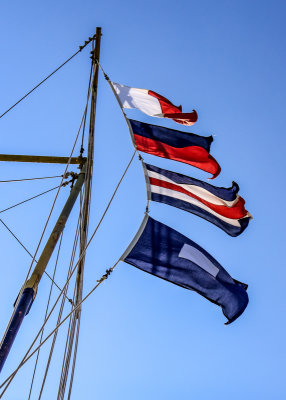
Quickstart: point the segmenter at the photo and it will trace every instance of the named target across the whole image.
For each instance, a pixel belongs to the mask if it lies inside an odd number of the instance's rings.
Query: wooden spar
[[[1,372],[14,341],[25,316],[29,312],[36,295],[39,283],[50,259],[72,209],[84,183],[85,183],[85,194],[83,208],[83,214],[81,235],[80,252],[84,251],[87,238],[88,217],[93,161],[95,111],[96,107],[98,74],[98,65],[96,61],[99,59],[101,28],[97,28],[95,37],[96,39],[96,45],[95,49],[92,53],[92,61],[94,65],[94,70],[92,87],[88,151],[87,160],[82,157],[72,158],[74,164],[80,164],[82,167],[75,184],[71,190],[70,194],[62,211],[35,267],[30,277],[21,292],[21,297],[16,301],[16,305],[11,319],[1,342],[0,351],[0,372]],[[29,156],[21,155],[0,155],[0,161],[36,162],[59,163],[67,162],[69,158],[63,157]],[[82,287],[79,283],[82,279],[82,274],[84,261],[80,261],[77,278],[77,298],[81,296],[81,291]]]
[[[19,162],[40,163],[50,163],[67,164],[69,160],[69,157],[65,157],[45,156],[23,155],[16,155],[0,154],[0,161],[11,162]],[[86,158],[80,157],[71,157],[70,162],[70,164],[83,164],[86,162]]]
[[[74,300],[75,307],[81,302],[82,298],[84,269],[85,261],[85,251],[87,242],[89,215],[92,176],[93,168],[94,144],[95,117],[96,113],[97,90],[98,84],[98,75],[99,67],[97,61],[99,61],[100,52],[101,28],[96,28],[96,40],[95,47],[92,53],[93,72],[92,83],[90,114],[89,129],[88,146],[86,168],[87,168],[84,195],[82,207],[82,214],[80,236],[80,254],[82,256],[77,269],[76,286],[76,290]],[[64,397],[68,377],[68,373],[71,361],[72,349],[74,349],[71,376],[70,380],[69,393],[71,390],[74,371],[74,362],[76,358],[78,345],[78,334],[80,326],[81,316],[81,308],[80,306],[71,322],[68,343],[69,349],[63,363],[62,372],[58,393],[58,397]],[[77,331],[76,338],[75,335],[76,330]]]

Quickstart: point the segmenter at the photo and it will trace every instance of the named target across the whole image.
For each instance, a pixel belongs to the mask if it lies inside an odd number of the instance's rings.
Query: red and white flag
[[[128,108],[130,109],[135,108],[150,116],[162,118],[169,118],[180,124],[187,125],[193,125],[198,119],[197,113],[194,109],[191,113],[182,113],[182,106],[175,106],[167,99],[156,92],[146,89],[133,88],[117,83],[112,82],[113,87],[123,108]]]

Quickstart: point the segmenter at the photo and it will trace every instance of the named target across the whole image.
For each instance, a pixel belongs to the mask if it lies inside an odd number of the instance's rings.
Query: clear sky
[[[157,203],[150,204],[150,215],[194,240],[216,258],[234,278],[249,284],[249,305],[242,316],[230,326],[224,326],[225,318],[220,309],[197,294],[183,289],[120,263],[108,280],[84,303],[79,347],[72,399],[129,400],[181,400],[238,399],[285,400],[285,224],[284,220],[285,178],[285,1],[224,1],[220,0],[144,1],[26,1],[2,3],[0,18],[0,114],[77,50],[99,25],[103,28],[101,63],[112,80],[130,86],[151,89],[165,96],[188,112],[196,108],[200,120],[192,127],[181,127],[174,122],[155,119],[133,110],[127,114],[134,119],[208,136],[213,134],[212,154],[222,166],[222,173],[211,183],[228,188],[234,179],[240,186],[240,192],[254,218],[245,232],[239,238],[232,238],[213,225],[191,214]],[[84,110],[90,65],[89,49],[87,48],[42,87],[0,120],[1,153],[68,156]],[[135,159],[99,231],[88,250],[83,293],[88,292],[105,271],[120,257],[140,225],[144,214],[146,199],[144,178],[139,161]],[[90,227],[93,231],[133,151],[127,128],[115,99],[104,79],[100,75],[96,121],[95,166]],[[1,254],[0,335],[4,332],[16,297],[30,263],[30,258],[4,227],[0,225]],[[54,196],[54,192],[0,215],[30,251],[34,251]],[[33,308],[25,320],[1,375],[1,382],[14,370],[42,323],[50,284],[48,278],[43,278]],[[16,183],[1,183],[0,209],[55,186],[58,180]],[[63,166],[10,164],[1,162],[0,180],[63,174]],[[56,399],[67,324],[61,330],[42,399]],[[22,368],[3,397],[8,400],[27,399],[34,365],[34,357]],[[63,287],[76,221],[77,206],[67,225],[56,280]],[[145,155],[147,162],[203,180],[209,178],[208,174],[190,166]],[[37,400],[50,341],[42,348],[32,398]],[[68,187],[62,192],[49,228],[49,232],[68,194]],[[55,325],[56,315],[45,331],[45,337]],[[54,256],[47,270],[52,273],[55,260]],[[66,305],[64,316],[70,310]]]

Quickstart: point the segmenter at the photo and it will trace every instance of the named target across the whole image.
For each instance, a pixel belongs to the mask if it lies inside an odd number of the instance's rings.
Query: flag
[[[171,228],[155,220],[150,217],[146,217],[138,233],[129,247],[123,255],[121,259],[127,263],[153,275],[185,288],[195,291],[207,299],[221,307],[223,313],[229,321],[225,324],[231,323],[242,314],[248,304],[247,285],[233,279],[219,263],[208,253],[198,245],[183,235]]]
[[[190,133],[175,130],[155,125],[149,124],[129,119],[135,143],[138,150],[157,156],[170,159],[188,164],[213,174],[212,179],[219,175],[221,168],[215,159],[209,154],[211,142],[213,141],[212,136],[206,137],[201,136]]]
[[[196,179],[177,173],[173,172],[148,164],[143,163],[147,182],[148,195],[151,200],[167,204],[189,212],[201,217],[214,224],[223,230],[231,236],[237,236],[243,232],[247,226],[252,216],[244,207],[245,203],[244,199],[238,195],[239,187],[234,181],[231,188],[217,187]]]
[[[162,118],[168,118],[173,120],[178,123],[185,125],[193,125],[198,119],[197,113],[194,109],[191,113],[182,113],[182,106],[174,106],[168,99],[153,91],[145,89],[132,88],[118,83],[112,82],[113,87],[118,98],[121,104],[122,108],[126,108],[131,109],[135,108],[150,116]]]

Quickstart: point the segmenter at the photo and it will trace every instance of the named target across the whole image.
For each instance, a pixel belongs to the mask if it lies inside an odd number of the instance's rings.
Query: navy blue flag
[[[133,241],[121,258],[123,261],[151,274],[185,288],[196,291],[207,299],[221,307],[224,314],[228,320],[227,324],[231,323],[241,315],[248,304],[247,285],[233,279],[219,263],[208,253],[198,245],[183,235],[171,228],[155,220],[150,217],[146,217]]]
[[[201,217],[222,229],[231,236],[238,236],[244,231],[252,217],[250,213],[244,207],[245,203],[244,199],[238,195],[239,187],[234,181],[231,188],[217,187],[191,177],[156,167],[156,166],[143,163],[144,168],[149,199],[176,207]]]

